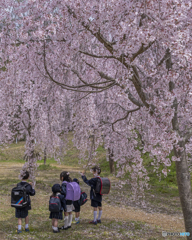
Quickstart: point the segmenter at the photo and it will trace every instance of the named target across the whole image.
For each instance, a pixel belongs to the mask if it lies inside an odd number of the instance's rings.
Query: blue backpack
[[[80,206],[84,205],[87,201],[88,199],[87,198],[87,194],[85,192],[81,192],[81,194],[79,202]]]
[[[49,211],[54,212],[59,212],[61,209],[61,202],[59,197],[57,196],[54,197],[53,195],[51,198],[50,196],[49,205]]]

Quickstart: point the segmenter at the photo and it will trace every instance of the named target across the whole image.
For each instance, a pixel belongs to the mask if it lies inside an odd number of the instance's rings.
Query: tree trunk
[[[109,148],[108,147],[109,161],[110,173],[114,173],[115,171],[114,161],[113,154],[113,150],[112,150]]]
[[[192,213],[191,194],[191,188],[190,175],[187,162],[185,149],[185,145],[184,141],[180,141],[179,144],[179,146],[184,148],[184,151],[177,151],[174,147],[174,152],[175,156],[180,158],[180,161],[176,161],[176,166],[177,180],[179,193],[184,219],[185,226],[186,232],[189,232],[190,234],[191,235],[187,237],[188,240],[192,240]]]
[[[45,146],[44,153],[44,165],[46,165],[47,156],[46,152],[46,148]]]

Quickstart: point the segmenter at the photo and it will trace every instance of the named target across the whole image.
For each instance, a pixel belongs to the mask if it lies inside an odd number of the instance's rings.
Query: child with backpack
[[[87,201],[87,195],[86,193],[81,191],[80,199],[75,201],[73,201],[73,204],[75,209],[73,210],[75,213],[75,221],[72,223],[79,224],[80,222],[80,207],[86,203]],[[79,180],[76,178],[74,178],[73,181],[74,182],[78,183],[79,186]]]
[[[76,200],[78,201],[74,201],[73,203],[75,210],[74,208],[75,214],[75,224],[79,224],[80,222],[80,200]],[[75,179],[74,177],[73,182],[77,182],[79,185],[79,181],[76,177]]]
[[[49,204],[50,216],[49,218],[52,219],[52,225],[53,233],[57,233],[61,231],[58,228],[58,222],[59,218],[61,221],[63,218],[63,210],[67,211],[66,210],[66,202],[64,197],[61,193],[61,186],[58,184],[54,184],[52,188],[52,191],[53,193],[50,198]]]
[[[91,169],[91,170],[94,176],[95,177],[89,180],[88,180],[84,174],[85,173],[81,173],[83,181],[88,185],[91,187],[90,193],[91,205],[93,208],[93,213],[94,217],[93,221],[89,222],[91,224],[97,225],[97,223],[101,223],[102,207],[102,195],[100,193],[96,193],[95,190],[99,175],[101,172],[101,171],[100,167],[96,166]],[[97,207],[99,210],[98,219],[97,217]]]
[[[72,217],[72,212],[74,208],[72,200],[66,200],[66,210],[64,212],[64,226],[61,227],[62,230],[66,230],[70,228],[71,228],[72,219],[73,215]],[[72,182],[72,180],[69,176],[69,172],[65,171],[63,171],[60,175],[60,179],[62,182],[61,189],[61,193],[64,197],[65,199],[66,197],[66,186],[67,182]]]
[[[35,194],[35,190],[32,186],[32,184],[31,182],[27,183],[27,181],[29,178],[29,173],[27,170],[23,175],[22,180],[21,182],[17,184],[17,192],[24,192],[24,195],[27,194],[25,195],[27,196],[22,196],[19,201],[14,204],[13,205],[14,199],[11,200],[12,202],[12,204],[11,205],[15,207],[15,215],[17,219],[18,217],[18,228],[17,233],[19,234],[23,231],[21,230],[22,222],[22,218],[25,218],[25,232],[29,232],[29,221],[28,210],[31,210],[31,203],[30,196],[34,196]],[[25,197],[26,199],[26,206],[22,207],[21,205]],[[13,195],[13,188],[12,193],[12,197],[14,198]],[[19,189],[25,189],[20,191]],[[16,196],[16,192],[15,190],[15,194]]]

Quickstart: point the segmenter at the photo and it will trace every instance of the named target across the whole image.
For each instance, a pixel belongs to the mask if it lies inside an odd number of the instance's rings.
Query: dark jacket
[[[66,196],[66,183],[62,183],[61,186],[61,193],[64,197],[65,200]],[[66,205],[71,205],[73,202],[70,200],[66,200]]]
[[[95,190],[98,178],[96,177],[89,180],[85,177],[87,176],[82,176],[83,181],[88,185],[91,187],[90,194],[90,199],[93,200],[100,202],[102,202],[102,195],[98,193],[95,193]]]
[[[30,196],[34,196],[35,194],[35,188],[34,190],[30,184],[29,183],[26,187],[26,192],[28,196],[28,206],[26,206],[26,210],[31,210],[31,203]],[[25,181],[18,183],[19,184],[23,186],[28,182],[23,182]]]

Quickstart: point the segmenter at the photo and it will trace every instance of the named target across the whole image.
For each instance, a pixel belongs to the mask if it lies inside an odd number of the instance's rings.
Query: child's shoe
[[[80,222],[80,220],[79,220],[75,222],[75,224],[79,224]]]
[[[101,220],[97,220],[97,223],[101,223]]]
[[[68,226],[68,228],[71,228],[71,226]]]
[[[97,225],[97,221],[93,222],[95,221],[91,221],[88,223],[92,224]]]
[[[25,228],[25,232],[30,232],[29,228]]]
[[[60,231],[58,227],[58,230],[53,230],[53,233],[59,233]]]
[[[58,228],[62,230],[67,230],[68,228],[67,226],[65,229],[63,225],[61,228]]]
[[[18,235],[19,234],[23,232],[21,230],[17,230]]]

